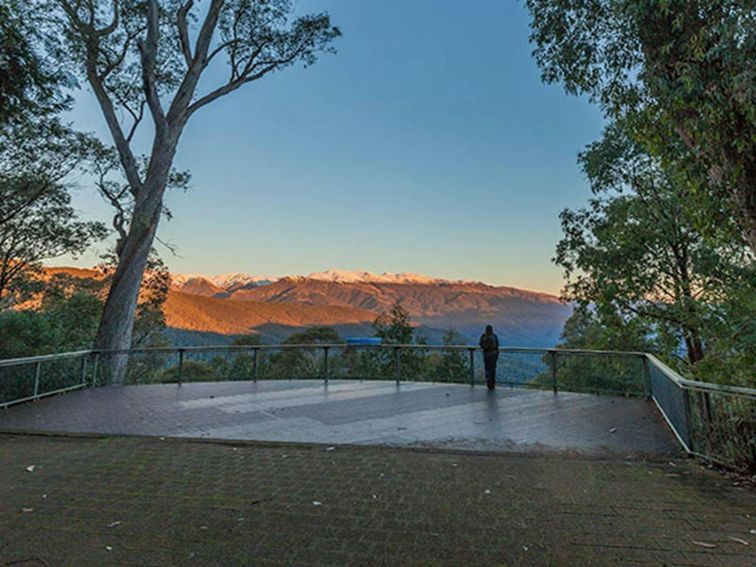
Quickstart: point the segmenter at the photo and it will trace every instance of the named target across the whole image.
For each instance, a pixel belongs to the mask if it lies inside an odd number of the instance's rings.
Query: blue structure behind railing
[[[353,379],[465,383],[473,386],[484,382],[481,351],[475,346],[385,345],[365,341],[360,344],[272,345],[150,348],[119,351],[92,350],[0,361],[0,408],[77,389],[112,383],[116,377],[109,372],[112,367],[127,368],[120,381],[126,384],[175,383],[194,381],[304,379]],[[751,469],[756,466],[756,390],[711,384],[686,380],[651,354],[635,352],[518,348],[500,348],[497,379],[499,385],[602,394],[651,398],[686,452],[732,466]],[[119,357],[126,365],[112,364]]]

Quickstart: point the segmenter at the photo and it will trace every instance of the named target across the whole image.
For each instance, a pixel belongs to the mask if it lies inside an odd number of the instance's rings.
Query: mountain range
[[[277,277],[232,273],[215,276],[196,274],[173,274],[171,288],[163,308],[168,326],[168,340],[175,345],[206,345],[230,343],[239,334],[260,333],[263,342],[279,342],[292,333],[307,327],[324,325],[335,327],[343,337],[373,335],[372,321],[398,303],[408,311],[413,323],[430,344],[440,344],[447,329],[457,330],[466,342],[474,344],[486,324],[492,324],[504,345],[515,346],[550,347],[558,342],[564,324],[572,308],[550,294],[473,281],[449,280],[411,273],[378,274],[362,271],[329,270],[304,276],[296,275]],[[79,268],[51,267],[46,270],[48,276],[63,272],[76,278],[98,278],[99,271]]]
[[[175,329],[227,335],[254,332],[262,333],[264,339],[276,340],[299,328],[315,325],[334,325],[344,334],[372,334],[371,324],[376,317],[398,303],[404,307],[431,343],[439,342],[446,329],[455,328],[467,341],[475,342],[485,324],[493,324],[503,343],[515,346],[553,346],[558,340],[563,325],[572,310],[555,296],[543,293],[470,281],[441,279],[413,273],[378,274],[362,271],[329,270],[302,276],[265,277],[235,273],[213,276],[194,274],[176,274],[165,310],[168,325]]]

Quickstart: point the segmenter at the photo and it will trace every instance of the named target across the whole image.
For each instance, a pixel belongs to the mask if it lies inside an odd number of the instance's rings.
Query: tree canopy
[[[563,291],[564,299],[577,303],[577,310],[565,328],[566,346],[601,348],[633,348],[671,354],[683,351],[689,365],[697,365],[713,350],[729,356],[749,348],[745,342],[733,342],[724,329],[744,317],[755,317],[744,297],[756,293],[756,271],[751,254],[733,218],[721,215],[717,236],[700,230],[697,220],[702,211],[699,202],[688,198],[688,176],[685,167],[676,167],[644,152],[643,148],[629,139],[619,123],[608,127],[602,140],[591,145],[581,154],[580,161],[596,195],[586,208],[577,211],[565,210],[561,216],[564,236],[557,246],[556,263],[564,269],[567,282]]]
[[[756,84],[756,12],[752,0],[582,0],[566,3],[560,0],[528,0],[527,5],[532,15],[532,41],[537,45],[534,54],[547,82],[561,82],[570,94],[586,94],[601,105],[609,118],[626,120],[631,137],[647,142],[646,150],[665,160],[678,161],[682,144],[687,155],[689,171],[695,178],[688,186],[689,193],[710,192],[737,210],[740,226],[752,250],[756,253]]]

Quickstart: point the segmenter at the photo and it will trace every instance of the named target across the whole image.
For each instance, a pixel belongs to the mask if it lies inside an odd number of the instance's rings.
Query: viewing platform
[[[237,381],[109,387],[83,390],[0,411],[0,430],[152,435],[233,440],[251,440],[338,444],[435,447],[482,451],[518,451],[576,452],[593,455],[674,456],[680,454],[680,447],[651,402],[641,399],[610,397],[574,393],[516,389],[501,387],[491,393],[484,387],[473,388],[460,384],[402,383],[371,381],[331,380],[327,385],[305,380],[254,382]]]
[[[500,347],[495,392],[485,390],[481,350],[473,346],[383,345],[324,344],[149,348],[120,351],[86,351],[0,361],[0,426],[0,430],[152,435],[219,439],[429,447],[499,451],[574,451],[594,455],[670,455],[680,451],[738,468],[753,466],[756,449],[756,390],[697,382],[685,379],[651,355],[645,353]]]

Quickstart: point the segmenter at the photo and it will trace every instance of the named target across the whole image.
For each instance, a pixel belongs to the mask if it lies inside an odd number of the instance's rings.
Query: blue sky
[[[160,249],[172,271],[214,273],[234,271],[273,275],[304,273],[332,268],[398,272],[407,271],[555,292],[561,288],[561,271],[550,262],[560,235],[559,210],[582,205],[591,194],[576,164],[577,152],[601,133],[600,112],[583,100],[565,95],[560,86],[542,85],[528,42],[528,16],[521,2],[481,0],[462,3],[449,0],[308,0],[295,3],[299,12],[327,10],[344,35],[336,43],[338,54],[325,56],[311,68],[292,67],[224,98],[195,115],[183,135],[175,165],[192,172],[191,190],[167,198],[175,219],[161,224],[160,237],[178,247],[178,257]],[[107,135],[98,109],[85,89],[71,117],[79,128]],[[75,193],[75,204],[85,217],[107,219],[108,209],[84,182]],[[77,261],[77,265],[92,265],[107,246],[103,243]],[[220,69],[214,69],[205,86],[221,80]]]

